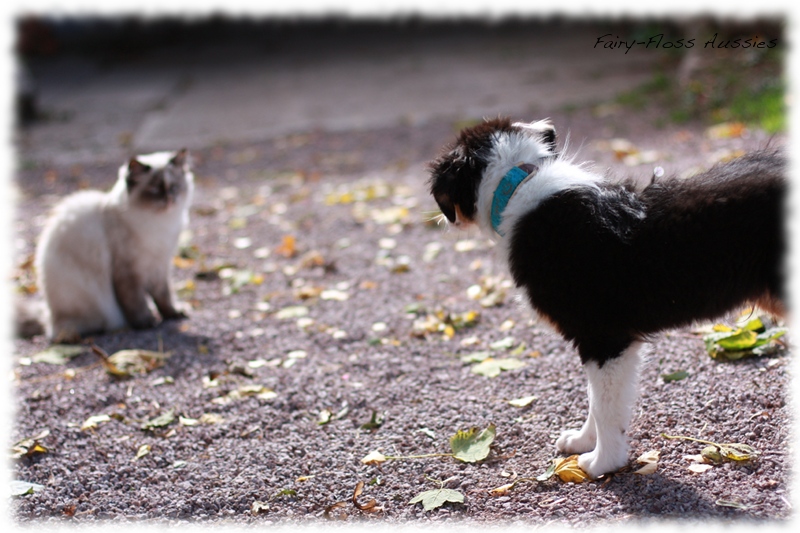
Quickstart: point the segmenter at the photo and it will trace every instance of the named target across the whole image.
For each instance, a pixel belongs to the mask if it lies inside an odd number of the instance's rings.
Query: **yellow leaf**
[[[287,258],[291,258],[295,256],[297,252],[296,247],[296,241],[294,236],[290,235],[283,236],[282,243],[275,250],[276,253],[283,256]]]
[[[746,129],[745,125],[740,122],[726,122],[728,123],[723,123],[710,127],[706,131],[706,137],[713,139],[720,139],[740,137],[745,133]]]
[[[556,463],[554,473],[556,475],[564,482],[569,482],[580,483],[589,479],[585,472],[579,467],[577,462],[579,455],[576,454],[565,458],[556,459]]]
[[[516,481],[511,483],[507,484],[490,490],[490,494],[494,496],[502,496],[508,494],[511,490],[516,484]]]

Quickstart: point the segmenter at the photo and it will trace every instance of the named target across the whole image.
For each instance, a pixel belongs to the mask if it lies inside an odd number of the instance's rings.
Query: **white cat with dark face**
[[[560,156],[555,149],[555,129],[547,122],[513,123],[508,119],[494,119],[461,131],[454,145],[431,165],[431,192],[447,219],[457,225],[474,223],[497,242],[517,286],[524,290],[533,309],[577,348],[588,379],[589,413],[581,429],[564,432],[555,444],[560,453],[580,453],[579,466],[593,478],[626,465],[628,448],[625,436],[635,399],[640,346],[658,331],[690,324],[694,320],[715,318],[738,305],[754,303],[777,314],[783,314],[784,201],[787,189],[785,156],[775,152],[755,152],[687,180],[666,177],[643,187],[612,181]],[[741,242],[748,242],[748,251],[741,251]]]
[[[55,341],[75,341],[84,335],[119,329],[124,327],[145,328],[154,326],[157,320],[148,304],[151,298],[163,319],[186,317],[175,303],[170,281],[172,259],[177,249],[179,234],[188,221],[188,212],[193,190],[193,175],[189,166],[189,155],[185,149],[177,152],[159,152],[135,157],[120,167],[117,181],[109,192],[81,191],[68,196],[57,205],[39,240],[35,262],[39,287],[45,299],[46,313],[42,319],[46,336]]]

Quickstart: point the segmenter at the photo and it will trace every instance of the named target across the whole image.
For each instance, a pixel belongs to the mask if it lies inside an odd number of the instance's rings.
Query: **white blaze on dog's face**
[[[520,162],[534,162],[555,153],[555,129],[548,121],[529,123],[516,122],[512,124],[509,118],[497,118],[462,130],[453,146],[430,165],[431,177],[431,192],[442,212],[449,222],[459,226],[480,222],[484,209],[479,203],[480,190],[490,187],[494,190],[503,175],[495,176],[494,167],[503,167],[503,174]],[[486,183],[487,177],[493,183]]]

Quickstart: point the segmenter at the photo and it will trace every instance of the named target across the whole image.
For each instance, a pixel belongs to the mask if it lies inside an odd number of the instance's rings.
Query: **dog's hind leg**
[[[589,402],[589,414],[583,428],[576,432],[565,432],[557,442],[558,450],[564,453],[582,453],[578,461],[579,466],[592,478],[617,470],[627,464],[628,446],[625,434],[630,422],[638,388],[639,351],[643,343],[635,340],[622,350],[619,356],[605,360],[602,364],[590,359],[584,365],[588,380]]]

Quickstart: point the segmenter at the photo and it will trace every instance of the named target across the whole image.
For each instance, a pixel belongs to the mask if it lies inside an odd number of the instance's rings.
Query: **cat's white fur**
[[[108,192],[90,190],[77,192],[67,197],[57,205],[39,240],[35,261],[39,288],[44,293],[47,310],[42,318],[46,335],[52,339],[62,334],[115,330],[126,326],[126,320],[116,298],[112,281],[112,256],[122,246],[133,263],[130,268],[143,278],[143,282],[166,278],[178,243],[179,234],[188,220],[188,210],[193,190],[193,174],[186,170],[187,190],[174,205],[160,211],[138,209],[130,205],[126,184],[127,165],[122,165],[114,187]],[[135,158],[140,162],[153,167],[164,167],[174,152],[158,152]],[[129,253],[131,248],[135,248],[135,253]]]

